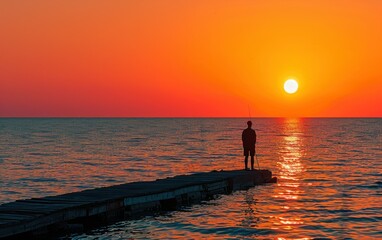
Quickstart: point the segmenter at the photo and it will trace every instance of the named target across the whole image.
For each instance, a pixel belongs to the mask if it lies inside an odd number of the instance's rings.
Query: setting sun
[[[284,84],[284,89],[287,93],[291,94],[295,93],[298,89],[298,83],[297,81],[293,79],[291,79],[287,80]]]
[[[0,1],[0,117],[230,117],[242,117],[247,115],[247,104],[258,117],[382,117],[382,80],[382,44],[382,1],[307,1],[303,0],[235,1],[181,1],[175,0],[147,1],[60,1],[39,0],[21,4],[17,1]],[[293,79],[297,82],[285,82]]]

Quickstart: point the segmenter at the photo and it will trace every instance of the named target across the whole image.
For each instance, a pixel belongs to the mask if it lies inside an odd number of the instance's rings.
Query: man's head
[[[252,122],[250,121],[247,122],[248,128],[251,128],[252,124]]]

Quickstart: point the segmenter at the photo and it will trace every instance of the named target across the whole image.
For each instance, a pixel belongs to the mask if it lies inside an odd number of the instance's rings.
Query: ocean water
[[[220,196],[216,199],[176,211],[129,221],[123,221],[82,234],[67,236],[64,239],[272,239],[382,239],[382,119],[253,119],[258,138],[257,151],[260,168],[270,169],[278,179],[278,183],[260,186],[228,195]],[[128,182],[163,178],[180,174],[216,170],[240,169],[244,168],[241,145],[241,132],[246,126],[246,119],[0,119],[0,203],[26,198],[39,197]]]

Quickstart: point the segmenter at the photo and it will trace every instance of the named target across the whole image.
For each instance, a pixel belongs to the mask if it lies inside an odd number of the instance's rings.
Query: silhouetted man
[[[248,128],[245,129],[242,134],[242,139],[244,151],[245,161],[245,170],[249,170],[248,165],[248,157],[250,153],[251,159],[251,169],[254,170],[254,160],[255,150],[256,138],[256,134],[255,130],[251,128],[252,126],[252,122],[250,121],[247,122]]]

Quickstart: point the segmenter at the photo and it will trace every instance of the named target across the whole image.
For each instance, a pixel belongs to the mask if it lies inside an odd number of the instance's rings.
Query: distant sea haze
[[[204,204],[187,207],[180,211],[129,221],[125,221],[83,234],[68,236],[62,239],[117,239],[124,238],[141,239],[202,238],[241,239],[245,238],[270,239],[280,237],[287,238],[382,239],[382,118],[333,119],[323,118],[284,119],[280,118],[253,118],[253,122],[258,138],[256,149],[260,167],[271,170],[280,181],[276,184],[265,185],[218,198]],[[80,118],[57,119],[41,118],[37,119],[3,118],[0,123],[0,204],[20,199],[46,196],[135,181],[153,180],[181,174],[215,170],[244,169],[241,135],[248,119],[232,118],[130,118],[102,119]]]

